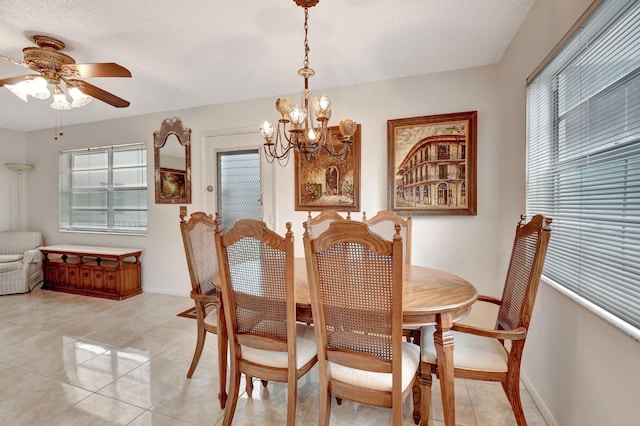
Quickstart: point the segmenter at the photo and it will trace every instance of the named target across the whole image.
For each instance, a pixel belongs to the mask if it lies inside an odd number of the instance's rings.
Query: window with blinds
[[[145,144],[128,145],[94,148],[60,152],[60,222],[59,227],[61,231],[96,232],[127,234],[147,234],[147,156]]]
[[[542,213],[553,217],[553,230],[544,268],[544,277],[556,285],[566,288],[596,307],[595,311],[610,314],[640,330],[640,1],[607,0],[601,3],[579,27],[541,71],[530,78],[527,88],[527,215]]]

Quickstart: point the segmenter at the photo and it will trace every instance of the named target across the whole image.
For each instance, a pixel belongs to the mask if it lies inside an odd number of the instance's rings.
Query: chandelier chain
[[[276,108],[280,114],[276,128],[269,121],[264,121],[260,127],[261,134],[265,141],[264,146],[264,153],[269,164],[277,159],[280,166],[286,166],[291,151],[298,153],[308,160],[314,160],[321,151],[339,160],[344,158],[352,143],[352,139],[358,128],[358,124],[351,119],[339,121],[339,135],[332,136],[328,123],[331,116],[331,99],[325,93],[321,96],[312,98],[309,86],[309,78],[315,75],[314,69],[309,68],[309,54],[310,50],[308,37],[309,23],[309,13],[308,8],[316,5],[319,0],[294,0],[296,4],[304,8],[304,55],[303,68],[298,70],[298,75],[304,78],[304,89],[301,94],[301,104],[297,105],[288,98],[277,98],[276,103]],[[331,137],[339,137],[342,147],[336,150]]]
[[[304,42],[305,52],[304,62],[303,63],[305,68],[307,68],[309,64],[309,60],[308,58],[310,47],[309,49],[308,34],[308,19],[309,17],[308,8],[304,8],[305,15],[304,26],[305,38]]]

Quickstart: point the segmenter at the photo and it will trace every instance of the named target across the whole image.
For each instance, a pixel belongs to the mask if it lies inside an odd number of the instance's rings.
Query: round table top
[[[468,313],[471,306],[477,299],[478,295],[474,286],[465,280],[453,274],[436,269],[413,265],[405,265],[403,272],[403,323],[408,325],[413,324],[431,324],[436,323],[436,314],[451,312],[455,321],[465,317]],[[300,306],[310,306],[310,298],[305,258],[295,258],[294,270],[296,295],[296,303]]]

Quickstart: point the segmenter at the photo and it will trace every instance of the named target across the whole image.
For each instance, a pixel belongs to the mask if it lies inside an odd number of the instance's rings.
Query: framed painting
[[[343,158],[333,156],[321,148],[316,154],[315,159],[308,159],[296,152],[294,161],[295,175],[295,211],[319,211],[329,209],[344,211],[360,211],[360,153],[361,125],[358,123],[351,145]],[[336,152],[340,147],[340,132],[338,126],[329,127],[330,143],[336,145]]]
[[[387,122],[388,150],[388,205],[390,210],[429,215],[477,215],[477,172],[476,168],[477,146],[477,111],[471,111],[389,120]]]
[[[180,170],[167,168],[160,168],[160,198],[167,200],[181,200],[185,198],[186,188],[186,174],[184,170]]]

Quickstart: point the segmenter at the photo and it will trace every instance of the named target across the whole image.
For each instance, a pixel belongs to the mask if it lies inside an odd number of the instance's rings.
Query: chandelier
[[[25,75],[23,80],[13,85],[5,84],[5,87],[25,102],[28,102],[28,96],[40,99],[47,99],[51,97],[51,92],[48,87],[50,83],[53,87],[53,101],[50,105],[51,109],[66,110],[87,105],[93,98],[82,92],[82,81],[65,80],[66,88],[71,99],[71,103],[60,86],[60,78],[56,78],[49,80],[41,76],[37,76]]]
[[[301,104],[296,106],[290,98],[277,98],[275,107],[280,114],[276,129],[269,121],[264,121],[259,129],[265,141],[264,151],[267,161],[271,163],[277,159],[282,166],[287,164],[292,148],[308,160],[314,160],[319,150],[324,149],[330,156],[343,158],[347,152],[351,143],[351,138],[357,130],[357,123],[349,119],[341,121],[339,125],[341,147],[336,150],[331,142],[331,138],[328,126],[328,122],[331,116],[331,98],[325,94],[319,97],[311,98],[311,91],[309,87],[309,78],[316,74],[309,66],[308,20],[309,16],[308,8],[316,5],[320,0],[293,0],[297,5],[304,8],[304,56],[303,67],[297,73],[304,78],[304,89],[301,95]],[[313,125],[316,120],[318,125]],[[313,108],[310,110],[310,102]]]

